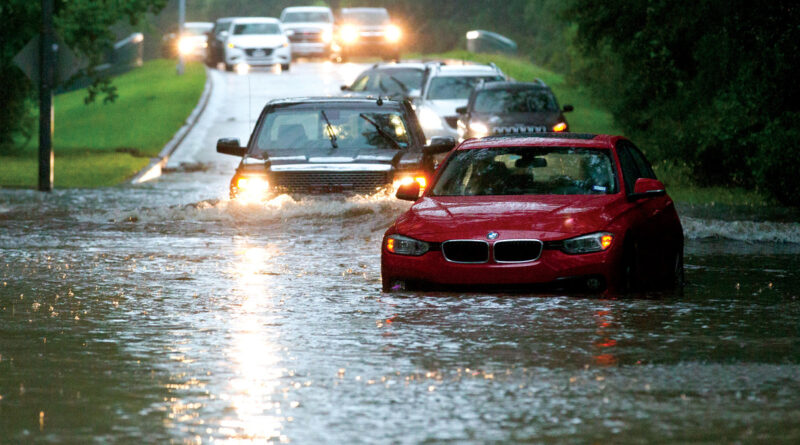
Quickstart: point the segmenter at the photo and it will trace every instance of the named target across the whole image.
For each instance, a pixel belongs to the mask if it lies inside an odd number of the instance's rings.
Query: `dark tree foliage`
[[[14,56],[39,32],[41,21],[40,1],[31,0],[3,0],[0,6],[0,54],[0,140],[0,153],[8,153],[23,145],[33,132],[32,103],[37,89],[13,63]],[[113,98],[114,89],[107,79],[100,78],[92,69],[102,60],[104,54],[115,42],[112,26],[122,21],[135,24],[147,13],[158,12],[167,0],[56,0],[54,21],[57,33],[72,50],[89,61],[87,72],[95,80],[89,91],[89,100],[102,93]]]
[[[709,184],[732,184],[765,189],[785,203],[800,205],[800,158],[796,144],[800,131],[797,124],[800,102],[797,74],[800,63],[800,8],[795,1],[752,2],[737,0],[634,0],[623,2],[597,2],[590,0],[575,0],[567,15],[578,25],[576,42],[581,51],[580,66],[575,66],[576,78],[592,87],[593,93],[607,104],[624,130],[648,149],[650,155],[658,159],[684,160],[695,170],[698,181]]]

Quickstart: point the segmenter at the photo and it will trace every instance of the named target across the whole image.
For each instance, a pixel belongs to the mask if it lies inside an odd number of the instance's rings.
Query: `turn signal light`
[[[567,124],[564,122],[560,122],[553,127],[553,132],[562,132],[566,130],[567,128]]]
[[[603,235],[600,240],[602,249],[604,250],[608,249],[611,245],[613,240],[613,236],[611,235]]]

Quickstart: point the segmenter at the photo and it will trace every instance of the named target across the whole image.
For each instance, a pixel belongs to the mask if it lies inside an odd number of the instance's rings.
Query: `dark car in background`
[[[339,11],[335,36],[336,46],[339,60],[346,61],[353,56],[378,56],[386,60],[400,60],[400,43],[402,39],[402,31],[398,26],[392,23],[388,11],[384,8],[344,8]]]
[[[432,174],[434,166],[433,155],[451,150],[455,144],[451,138],[434,141],[430,146],[424,147],[424,137],[409,102],[347,97],[301,98],[272,100],[264,107],[247,146],[242,148],[237,139],[220,139],[217,145],[217,152],[243,157],[230,183],[230,196],[246,202],[257,202],[277,193],[342,193],[371,194],[396,183],[415,182],[424,188]]]
[[[204,60],[207,66],[214,68],[220,63],[224,62],[225,54],[225,46],[227,38],[227,34],[231,24],[235,18],[231,17],[217,19],[212,29],[208,32],[206,52]]]
[[[534,82],[486,82],[476,85],[466,106],[458,108],[459,118],[457,123],[460,142],[469,138],[476,138],[494,135],[541,133],[548,132],[568,132],[569,126],[563,113],[572,111],[573,107],[569,104],[560,109],[557,99],[549,87],[541,81]]]
[[[186,22],[182,33],[174,32],[168,34],[163,37],[162,55],[169,58],[175,57],[180,54],[187,58],[198,60],[202,60],[206,53],[208,32],[209,33],[215,24],[208,22]]]

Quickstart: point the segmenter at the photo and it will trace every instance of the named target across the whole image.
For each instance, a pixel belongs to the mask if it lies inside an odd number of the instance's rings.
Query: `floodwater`
[[[384,195],[343,199],[278,197],[264,205],[242,206],[224,199],[232,168],[222,163],[200,172],[169,174],[150,184],[51,193],[0,190],[0,442],[158,442],[418,443],[424,442],[796,442],[800,440],[800,224],[788,222],[723,221],[685,212],[687,285],[683,294],[607,299],[598,296],[423,293],[381,293],[379,255],[382,232],[409,204]]]

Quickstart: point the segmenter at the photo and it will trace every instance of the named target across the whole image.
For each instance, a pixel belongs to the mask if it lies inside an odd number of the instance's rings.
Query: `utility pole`
[[[39,54],[40,58],[39,63],[39,159],[38,191],[52,191],[54,176],[53,172],[54,158],[52,145],[53,133],[53,86],[55,79],[55,57],[57,49],[53,24],[54,0],[41,0],[42,18]]]
[[[178,56],[177,75],[183,75],[185,67],[184,61],[184,57],[180,49],[180,39],[183,37],[185,24],[185,4],[186,0],[179,0],[178,29],[178,37],[177,41],[178,45]]]

